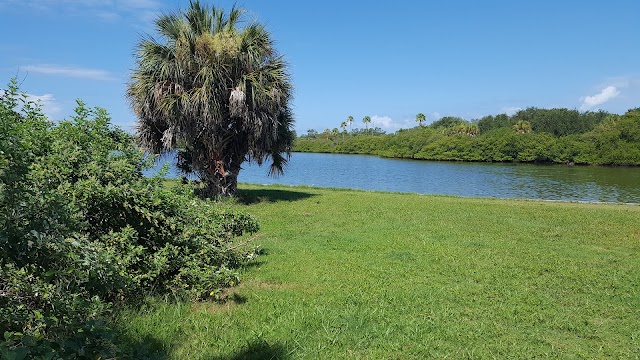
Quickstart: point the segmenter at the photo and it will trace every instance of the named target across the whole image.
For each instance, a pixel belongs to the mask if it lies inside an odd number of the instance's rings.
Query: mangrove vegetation
[[[294,151],[306,152],[368,154],[386,157],[431,160],[488,162],[554,163],[596,165],[640,165],[640,108],[632,109],[621,115],[604,112],[581,112],[576,110],[527,108],[511,116],[504,114],[469,121],[456,117],[444,117],[426,126],[421,126],[425,120],[424,114],[417,114],[416,121],[419,125],[410,129],[402,129],[392,134],[386,134],[378,128],[355,129],[338,135],[328,131],[319,133],[313,129],[295,139]]]

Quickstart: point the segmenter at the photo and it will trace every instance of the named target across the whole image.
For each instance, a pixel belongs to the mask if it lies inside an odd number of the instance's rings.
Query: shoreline
[[[591,205],[613,205],[636,206],[640,206],[640,203],[630,202],[616,202],[598,201],[576,200],[548,199],[522,198],[513,198],[470,196],[443,194],[408,192],[380,190],[372,190],[352,188],[328,187],[309,185],[268,184],[262,183],[238,182],[239,189],[242,191],[241,186],[276,187],[307,189],[327,190],[332,191],[348,191],[370,193],[390,194],[401,195],[414,195],[432,197],[443,197],[467,199],[486,200],[516,201],[537,202],[562,203],[569,203]]]
[[[591,167],[616,168],[640,168],[640,165],[626,164],[593,164],[569,162],[535,162],[513,161],[464,160],[429,159],[425,158],[402,157],[386,156],[377,154],[350,152],[328,152],[306,151],[295,150],[290,153],[324,154],[341,155],[351,155],[372,156],[383,159],[398,160],[405,160],[423,162],[450,163],[488,164],[513,165],[527,165],[542,166]]]

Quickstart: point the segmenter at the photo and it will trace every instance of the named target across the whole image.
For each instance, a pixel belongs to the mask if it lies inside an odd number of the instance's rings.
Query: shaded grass
[[[119,324],[128,337],[152,337],[170,357],[183,359],[394,358],[526,358],[543,357],[566,358],[638,358],[640,349],[640,207],[633,206],[480,199],[295,187],[242,185],[242,194],[247,201],[236,206],[257,216],[262,226],[260,242],[268,251],[257,266],[247,267],[242,277],[245,282],[233,290],[228,304],[169,304],[155,300],[143,309],[121,314]]]
[[[263,202],[296,201],[309,198],[315,195],[311,193],[291,190],[270,189],[264,188],[262,189],[243,189],[239,191],[238,201],[245,205],[248,205]]]

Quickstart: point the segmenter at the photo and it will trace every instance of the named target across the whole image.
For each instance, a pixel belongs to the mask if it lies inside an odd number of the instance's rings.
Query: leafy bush
[[[99,108],[91,109],[79,100],[74,117],[54,125],[43,116],[37,105],[26,101],[13,80],[0,99],[0,244],[0,255],[0,332],[5,334],[0,350],[3,358],[113,356],[118,350],[110,344],[111,333],[102,320],[116,306],[137,301],[149,294],[171,294],[192,299],[218,298],[221,289],[238,283],[237,267],[256,254],[234,244],[239,237],[258,231],[257,222],[249,215],[221,209],[215,202],[197,199],[188,185],[167,186],[160,177],[146,178],[143,173],[154,161],[135,146],[132,136],[111,124],[107,111]]]

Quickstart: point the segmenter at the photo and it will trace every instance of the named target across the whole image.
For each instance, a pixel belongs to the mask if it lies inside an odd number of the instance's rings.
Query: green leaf
[[[8,352],[4,355],[7,357],[7,360],[21,360],[26,359],[28,354],[30,353],[29,349],[24,347],[19,348],[7,351]]]

